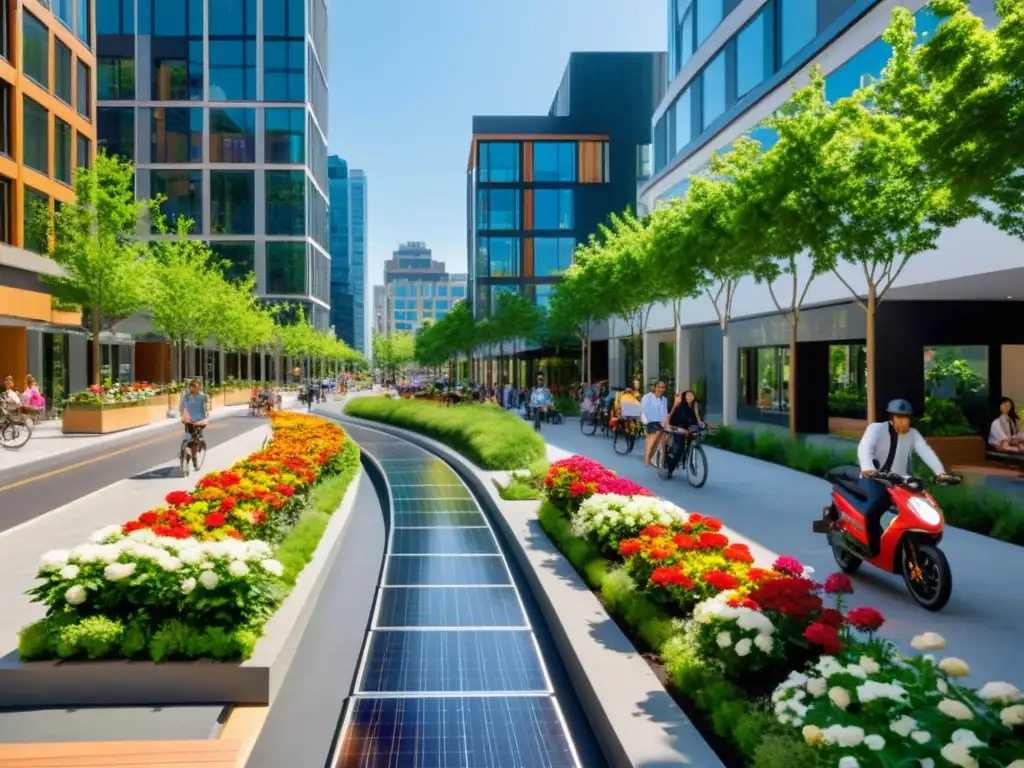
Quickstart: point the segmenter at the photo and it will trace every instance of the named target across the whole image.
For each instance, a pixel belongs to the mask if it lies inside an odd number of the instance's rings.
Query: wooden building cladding
[[[6,35],[4,56],[0,56],[0,116],[4,145],[0,154],[0,183],[4,187],[1,198],[3,223],[2,239],[12,245],[24,247],[26,187],[46,197],[51,210],[55,201],[72,202],[75,195],[70,184],[58,180],[56,171],[58,152],[56,127],[58,118],[68,127],[70,149],[65,157],[72,172],[79,164],[80,143],[90,165],[94,162],[96,145],[95,105],[96,83],[96,60],[93,51],[76,36],[75,32],[55,17],[48,4],[38,0],[4,1],[5,14],[2,32]],[[46,136],[47,156],[45,172],[25,166],[25,98],[30,99],[46,112]],[[25,73],[24,50],[25,12],[30,14],[47,29],[47,85],[42,85]],[[58,41],[71,52],[70,85],[71,105],[54,94],[57,86],[56,51]],[[83,4],[93,18],[89,18],[90,44],[95,48],[94,3]],[[79,77],[88,77],[88,83],[79,83]]]
[[[482,134],[473,137],[467,171],[477,170],[479,162],[479,147],[481,143],[496,142],[511,142],[520,144],[521,180],[526,183],[534,183],[533,172],[534,144],[538,142],[575,142],[577,146],[576,184],[610,183],[609,160],[609,137],[604,135],[574,134]]]

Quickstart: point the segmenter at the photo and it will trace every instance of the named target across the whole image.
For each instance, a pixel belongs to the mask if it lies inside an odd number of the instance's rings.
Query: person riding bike
[[[858,446],[858,461],[861,472],[860,485],[867,495],[867,499],[862,506],[872,557],[877,556],[880,550],[881,528],[881,517],[890,507],[891,501],[887,488],[880,482],[871,478],[880,473],[910,474],[910,462],[912,454],[916,453],[935,475],[936,480],[942,481],[950,479],[940,459],[918,431],[910,426],[913,408],[906,399],[894,399],[888,404],[887,411],[889,417],[887,421],[873,423],[868,426]]]
[[[663,428],[671,427],[680,430],[691,430],[704,426],[694,390],[688,389],[676,396],[671,410],[663,423]],[[672,432],[670,440],[665,444],[664,468],[661,474],[664,479],[670,479],[678,464],[688,452],[689,442],[689,435],[679,432]]]
[[[544,375],[537,375],[536,386],[531,392],[530,399],[530,406],[533,417],[535,430],[540,432],[540,419],[542,410],[548,409],[553,403],[553,396],[549,389],[544,386]]]
[[[198,378],[193,378],[189,383],[188,389],[182,393],[179,405],[179,412],[182,422],[185,426],[186,442],[198,439],[202,441],[203,431],[208,422],[209,404],[208,396],[200,390],[200,382]],[[198,457],[193,453],[193,462],[198,470]]]

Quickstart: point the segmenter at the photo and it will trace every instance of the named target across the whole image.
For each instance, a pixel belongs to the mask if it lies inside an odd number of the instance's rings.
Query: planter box
[[[953,437],[926,437],[926,441],[934,450],[948,471],[958,466],[973,465],[982,465],[986,462],[985,449],[985,441],[979,434]]]
[[[224,407],[225,403],[225,397],[223,391],[213,394],[209,397],[210,409],[211,412],[217,408]]]
[[[104,434],[132,429],[149,424],[151,420],[151,406],[147,403],[121,406],[99,407],[67,407],[63,413],[62,420],[62,433],[67,434]]]
[[[166,393],[152,397],[148,401],[148,405],[151,421],[159,421],[167,418],[167,410],[173,405],[176,409],[177,400],[172,400],[177,395],[170,395]]]
[[[242,388],[224,390],[222,394],[223,404],[227,406],[248,404],[250,399],[249,390]]]

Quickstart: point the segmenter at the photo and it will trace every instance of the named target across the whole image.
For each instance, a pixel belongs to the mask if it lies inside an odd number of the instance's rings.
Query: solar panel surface
[[[454,587],[426,589],[396,588],[382,588],[378,596],[378,605],[374,626],[388,628],[416,627],[425,628],[482,627],[527,627],[527,621],[515,589],[511,587]]]
[[[393,515],[394,529],[399,529],[409,527],[417,528],[432,527],[487,527],[487,521],[481,512],[449,512],[447,513],[397,513]]]
[[[450,554],[454,555],[471,554],[500,554],[493,536],[488,528],[429,528],[425,529],[399,529],[394,531],[391,544],[391,554],[408,555]]]
[[[391,586],[484,586],[508,584],[512,583],[503,559],[500,555],[468,557],[455,557],[440,555],[415,557],[393,557],[389,559],[385,574],[384,584]]]

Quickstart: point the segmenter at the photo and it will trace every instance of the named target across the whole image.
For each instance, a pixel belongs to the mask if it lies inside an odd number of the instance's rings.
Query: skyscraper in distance
[[[349,170],[347,162],[338,156],[330,156],[328,160],[328,176],[330,207],[330,250],[331,254],[330,323],[334,328],[336,336],[358,351],[366,353],[365,303],[365,263],[367,192],[365,172],[358,169]]]

